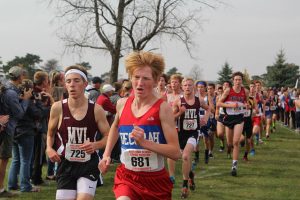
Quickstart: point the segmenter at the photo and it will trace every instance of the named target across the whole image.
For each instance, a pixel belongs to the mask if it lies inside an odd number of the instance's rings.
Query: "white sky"
[[[188,74],[189,70],[196,64],[200,66],[203,70],[203,80],[214,80],[218,78],[217,73],[227,60],[232,67],[234,71],[247,69],[250,75],[259,75],[266,72],[266,66],[273,64],[277,54],[282,47],[285,50],[287,62],[300,65],[300,0],[222,0],[228,4],[227,6],[220,6],[217,10],[206,9],[203,15],[203,29],[199,31],[195,40],[198,47],[193,51],[197,58],[196,60],[191,59],[183,47],[180,43],[169,42],[163,45],[160,50],[166,60],[167,66],[167,70],[172,67],[176,67],[184,74]],[[110,57],[108,54],[104,55],[99,52],[88,50],[88,53],[79,58],[77,54],[62,54],[63,50],[63,44],[54,33],[60,24],[51,23],[55,14],[53,9],[48,8],[44,0],[0,0],[0,54],[1,60],[5,63],[17,56],[25,56],[26,52],[38,55],[45,61],[54,58],[59,60],[61,66],[67,66],[82,61],[90,62],[93,68],[90,72],[94,75],[99,75],[110,70]],[[124,73],[123,61],[121,59],[120,66],[120,73]]]

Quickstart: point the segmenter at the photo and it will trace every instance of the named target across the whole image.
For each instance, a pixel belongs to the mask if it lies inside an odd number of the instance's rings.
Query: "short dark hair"
[[[92,78],[92,82],[93,84],[100,83],[100,84],[104,82],[100,77],[96,76]]]
[[[232,75],[232,78],[233,80],[235,76],[240,76],[242,79],[243,81],[244,77],[244,76],[242,72],[238,71],[236,73],[235,71]]]
[[[215,84],[213,83],[208,83],[208,86],[210,86],[214,88],[215,90]]]

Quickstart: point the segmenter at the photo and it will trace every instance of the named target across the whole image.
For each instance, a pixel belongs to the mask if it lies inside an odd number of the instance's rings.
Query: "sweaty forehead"
[[[152,77],[152,69],[150,67],[146,66],[144,67],[140,67],[134,70],[133,72],[133,76],[138,76],[136,75],[141,76],[148,77]]]

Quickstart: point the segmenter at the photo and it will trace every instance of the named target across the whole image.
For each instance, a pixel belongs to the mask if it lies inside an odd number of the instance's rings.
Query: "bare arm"
[[[99,163],[98,167],[101,173],[104,174],[108,171],[109,165],[111,160],[110,157],[112,150],[117,141],[119,136],[118,131],[119,117],[122,111],[124,106],[127,99],[128,98],[123,98],[118,100],[116,108],[117,110],[114,121],[109,131],[109,132],[106,145],[105,150],[103,154],[103,158]]]
[[[218,108],[219,107],[228,108],[234,108],[238,106],[238,105],[234,103],[228,104],[224,103],[225,100],[229,94],[230,90],[228,87],[224,92],[221,97],[217,103]]]
[[[184,113],[186,109],[185,106],[181,106],[181,102],[180,99],[176,99],[173,104],[172,110],[175,118],[176,119],[183,113]]]
[[[48,123],[47,142],[47,147],[46,151],[50,160],[53,162],[61,162],[60,157],[56,151],[52,148],[54,143],[54,139],[57,129],[59,125],[59,120],[61,116],[62,112],[62,107],[61,102],[55,102],[51,108],[49,121]]]
[[[200,120],[200,124],[201,126],[206,125],[208,120],[211,113],[210,108],[211,107],[207,105],[203,99],[199,99],[200,101],[200,106],[205,110],[205,114],[203,118]]]
[[[220,106],[218,106],[218,103],[216,106],[215,117],[217,120],[219,117],[219,112]],[[216,102],[220,101],[219,100],[219,96],[216,97]]]
[[[161,104],[160,108],[160,112],[159,112],[162,129],[164,133],[164,136],[167,142],[167,144],[159,144],[149,140],[145,140],[144,137],[144,130],[138,127],[134,127],[134,129],[131,135],[135,140],[138,144],[144,148],[157,153],[171,159],[175,160],[179,159],[181,155],[179,145],[178,139],[178,135],[176,131],[175,121],[174,116],[170,108],[170,106],[169,108],[165,102]]]

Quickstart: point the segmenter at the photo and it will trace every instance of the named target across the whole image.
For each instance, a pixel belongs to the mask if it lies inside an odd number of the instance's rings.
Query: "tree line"
[[[250,76],[246,68],[243,72],[244,76],[243,84],[246,86],[250,84],[251,80],[259,80],[263,82],[267,87],[275,87],[277,88],[283,86],[294,87],[296,82],[299,77],[299,66],[293,63],[288,63],[286,60],[284,51],[281,49],[277,55],[275,61],[272,65],[266,66],[266,73],[259,75]],[[62,70],[61,67],[56,59],[52,59],[48,60],[42,65],[43,60],[37,55],[27,53],[26,55],[21,57],[17,56],[13,59],[4,64],[3,63],[0,56],[0,66],[2,66],[5,73],[8,73],[9,69],[14,66],[20,66],[27,70],[29,78],[33,78],[33,74],[38,70],[43,70],[49,72],[52,70]],[[227,61],[226,61],[218,73],[218,79],[215,81],[218,83],[222,83],[225,81],[231,80],[231,76],[233,72],[233,69]],[[193,66],[188,74],[183,74],[184,75],[189,76],[197,80],[202,80],[202,69],[197,65]],[[169,77],[170,76],[177,73],[182,74],[179,70],[175,67],[171,67],[166,73]],[[92,69],[92,67],[89,62],[82,62],[80,63],[75,63],[84,66],[88,71]],[[104,79],[110,75],[110,72],[101,72],[102,74],[97,75]]]

